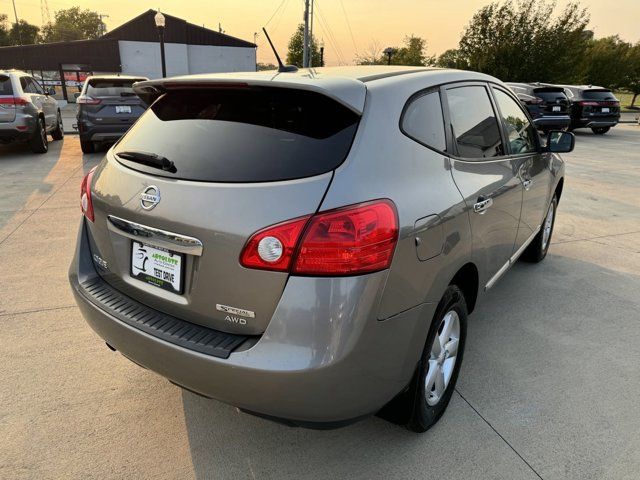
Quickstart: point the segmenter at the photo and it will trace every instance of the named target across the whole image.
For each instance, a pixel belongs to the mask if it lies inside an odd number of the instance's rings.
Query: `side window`
[[[44,94],[44,91],[42,87],[35,79],[31,78],[30,81],[35,92],[36,93],[40,94]]]
[[[465,158],[489,158],[504,155],[504,151],[498,122],[490,100],[489,94],[484,86],[473,86],[455,87],[447,90],[447,99],[451,121],[451,131],[454,138],[459,156]]]
[[[402,131],[411,138],[434,149],[441,151],[446,151],[446,140],[444,126],[444,122],[439,92],[430,92],[422,95],[412,100],[405,110],[401,124]]]
[[[35,88],[34,83],[30,77],[21,77],[20,80],[21,85],[24,93],[38,93]]]
[[[537,144],[535,138],[536,133],[535,129],[518,103],[507,94],[501,90],[493,89],[497,103],[501,112],[502,119],[505,125],[510,149],[510,153],[515,154],[531,153],[537,151]]]

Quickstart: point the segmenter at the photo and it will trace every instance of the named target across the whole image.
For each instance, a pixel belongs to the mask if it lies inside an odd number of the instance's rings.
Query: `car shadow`
[[[516,474],[510,460],[514,454],[492,428],[516,442],[526,458],[546,459],[536,467],[559,471],[606,472],[611,442],[623,450],[625,442],[632,442],[640,425],[640,414],[630,421],[634,400],[640,393],[640,384],[624,380],[631,372],[624,355],[600,355],[595,352],[624,351],[638,359],[637,294],[640,289],[640,277],[565,256],[550,254],[546,261],[535,265],[519,262],[489,293],[470,318],[465,358],[457,388],[466,401],[457,392],[441,421],[427,433],[419,436],[374,416],[339,430],[319,431],[288,427],[245,414],[232,407],[183,391],[182,400],[193,467],[197,478],[421,478],[429,471],[429,478],[447,477],[480,478],[530,478],[531,470]],[[607,378],[609,391],[619,392],[594,404],[588,392],[597,392],[602,378]],[[609,373],[623,369],[627,375],[617,378]],[[473,405],[493,427],[488,426],[469,405]],[[585,421],[600,416],[605,421]]]

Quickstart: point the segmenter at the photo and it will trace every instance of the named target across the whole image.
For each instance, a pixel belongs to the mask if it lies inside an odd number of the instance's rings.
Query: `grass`
[[[633,112],[637,114],[638,110],[628,108],[631,104],[633,98],[633,94],[628,92],[622,91],[615,91],[614,93],[616,97],[620,100],[621,108],[621,112]],[[640,95],[636,100],[636,108],[640,107]]]

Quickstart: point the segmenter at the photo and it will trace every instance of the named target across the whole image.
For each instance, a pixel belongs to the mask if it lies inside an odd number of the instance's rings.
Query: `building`
[[[161,78],[161,62],[158,32],[154,20],[156,11],[150,10],[96,39],[20,46],[0,47],[0,69],[14,68],[30,72],[45,85],[56,87],[56,97],[60,100],[74,101],[73,93],[78,92],[86,76],[97,73],[117,73],[154,78]],[[241,71],[256,71],[256,45],[252,43],[199,26],[165,13],[166,25],[164,32],[167,76],[190,74]]]

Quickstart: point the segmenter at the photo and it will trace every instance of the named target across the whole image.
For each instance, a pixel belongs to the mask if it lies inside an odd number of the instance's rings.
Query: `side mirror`
[[[574,150],[575,142],[575,137],[573,133],[561,131],[550,131],[547,136],[547,141],[546,150],[553,153],[568,153]]]
[[[54,87],[48,87],[46,90],[47,95],[52,96],[56,95],[56,91]]]
[[[75,100],[76,98],[76,101],[81,94],[81,92],[76,92],[73,94],[74,98]]]

